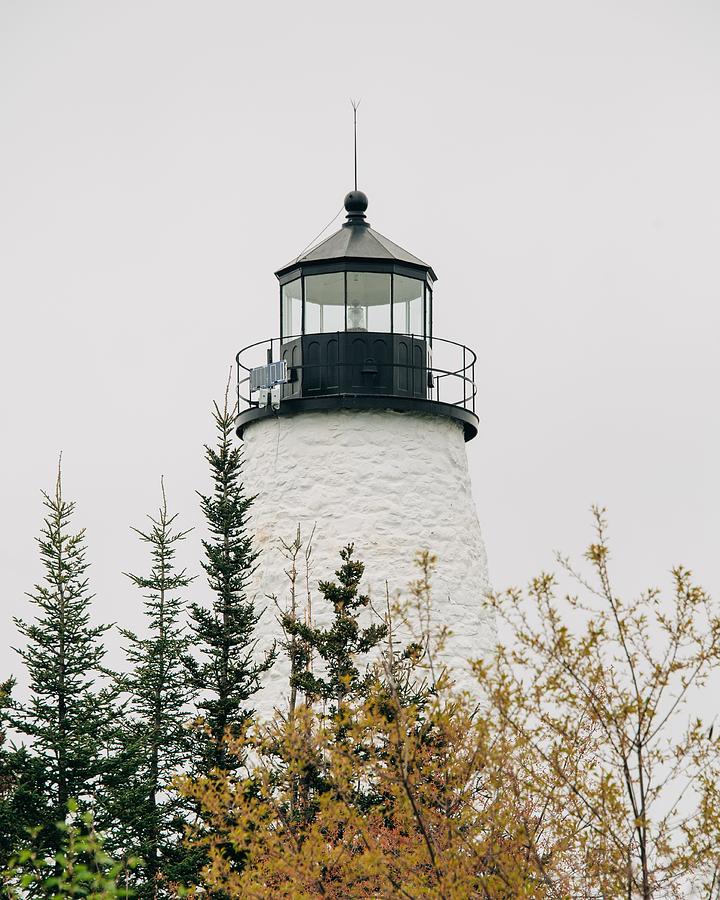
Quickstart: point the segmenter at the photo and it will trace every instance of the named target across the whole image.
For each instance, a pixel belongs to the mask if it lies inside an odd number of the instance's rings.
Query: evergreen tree
[[[166,897],[167,883],[184,879],[183,865],[187,855],[182,845],[184,823],[183,802],[171,788],[171,780],[188,761],[188,704],[191,698],[183,662],[190,640],[182,621],[185,604],[181,593],[194,579],[175,567],[176,546],[189,532],[175,529],[176,515],[169,515],[164,487],[162,483],[162,504],[156,517],[149,516],[150,526],[147,530],[133,529],[150,550],[151,564],[149,575],[128,575],[133,584],[144,593],[144,608],[149,635],[142,638],[127,630],[120,631],[127,642],[126,655],[132,669],[122,682],[129,698],[121,735],[121,764],[116,772],[113,793],[119,828],[116,838],[126,858],[134,856],[142,860],[130,877],[139,897]]]
[[[354,545],[349,544],[340,551],[342,564],[336,572],[337,582],[321,581],[318,586],[323,599],[333,606],[333,620],[328,628],[317,627],[310,621],[302,621],[292,607],[280,617],[285,637],[284,646],[291,662],[291,685],[305,695],[306,703],[298,724],[304,742],[310,747],[307,715],[315,701],[323,701],[323,711],[313,713],[326,728],[325,741],[338,747],[342,746],[349,756],[363,756],[369,751],[352,736],[352,711],[355,705],[368,697],[372,688],[378,684],[378,671],[367,664],[360,670],[357,659],[374,651],[388,634],[387,623],[361,626],[360,619],[363,610],[369,606],[369,597],[359,591],[365,565],[354,557]],[[286,757],[281,764],[289,767],[292,786],[289,814],[293,821],[309,823],[318,812],[320,797],[333,790],[332,777],[328,770],[326,748],[315,747],[309,751],[300,768],[294,767]],[[368,808],[382,799],[357,784],[350,799],[360,808]],[[315,668],[309,664],[318,657],[321,664]],[[284,750],[278,745],[278,757],[284,757]]]
[[[336,714],[340,713],[343,702],[350,697],[366,696],[371,683],[376,676],[366,667],[362,673],[356,663],[356,656],[369,654],[386,637],[387,624],[372,624],[362,629],[359,619],[361,611],[369,605],[369,596],[360,593],[360,585],[364,572],[364,564],[353,558],[354,544],[349,544],[340,551],[342,565],[336,572],[337,582],[325,581],[319,582],[319,590],[324,599],[332,605],[334,613],[333,621],[329,628],[318,628],[286,613],[281,620],[286,634],[298,638],[294,651],[302,657],[296,661],[293,683],[312,700],[318,699],[331,704],[331,711]],[[304,663],[315,654],[323,660],[325,671],[322,675],[313,673]]]
[[[224,407],[214,406],[214,419],[217,435],[217,445],[205,447],[207,461],[210,467],[213,486],[211,494],[200,494],[201,508],[210,535],[203,542],[205,557],[203,564],[209,586],[214,595],[211,608],[193,603],[190,608],[191,627],[198,657],[187,656],[187,667],[192,687],[203,695],[198,705],[203,717],[204,731],[198,733],[198,745],[195,756],[195,770],[199,773],[209,772],[214,766],[228,771],[240,762],[226,748],[225,733],[240,734],[253,712],[247,702],[260,687],[260,678],[273,664],[275,657],[274,647],[261,659],[257,660],[255,629],[261,615],[247,595],[248,581],[254,569],[258,554],[253,548],[248,526],[249,509],[253,498],[246,495],[242,481],[242,457],[240,448],[233,443],[234,410],[230,409],[226,390]]]
[[[10,702],[14,683],[12,679],[0,684],[0,871],[7,865],[11,858],[29,846],[29,830],[41,821],[44,809],[43,796],[44,792],[43,768],[39,760],[30,754],[26,748],[7,746],[7,737],[3,725]]]
[[[18,651],[29,676],[30,697],[26,703],[10,702],[6,722],[29,743],[29,751],[42,767],[42,781],[44,785],[43,810],[36,824],[42,826],[39,839],[52,849],[57,846],[58,835],[55,823],[64,818],[70,800],[76,800],[81,810],[94,807],[102,823],[104,810],[102,783],[109,766],[108,753],[116,716],[116,689],[101,684],[112,675],[103,664],[105,652],[101,639],[111,625],[91,625],[89,609],[92,596],[89,592],[84,529],[73,533],[69,528],[76,504],[63,498],[60,466],[54,493],[44,493],[45,519],[38,542],[45,579],[28,595],[38,612],[32,624],[16,619],[16,625],[28,643]]]

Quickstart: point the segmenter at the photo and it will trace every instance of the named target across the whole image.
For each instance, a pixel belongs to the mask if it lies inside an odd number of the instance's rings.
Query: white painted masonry
[[[495,626],[480,604],[489,586],[486,555],[472,495],[462,426],[448,418],[378,410],[338,410],[269,417],[246,427],[244,480],[248,491],[258,495],[252,507],[251,526],[261,557],[250,591],[258,605],[268,605],[259,626],[261,647],[279,635],[275,609],[265,596],[276,594],[283,604],[288,596],[287,564],[278,547],[280,539],[292,541],[299,523],[303,537],[308,538],[314,526],[311,585],[316,622],[325,624],[329,617],[317,589],[318,580],[332,579],[340,563],[338,550],[348,542],[355,542],[357,557],[367,564],[364,588],[382,608],[387,578],[392,596],[418,577],[413,557],[426,547],[438,556],[433,593],[433,619],[447,625],[453,633],[444,654],[461,685],[471,686],[466,659],[480,656],[494,642]],[[287,665],[282,657],[273,669],[258,704],[264,714],[283,702],[287,692]]]

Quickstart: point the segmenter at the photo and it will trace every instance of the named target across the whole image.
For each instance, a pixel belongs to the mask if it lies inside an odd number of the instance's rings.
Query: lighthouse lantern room
[[[238,394],[243,407],[236,426],[241,437],[248,424],[270,413],[294,414],[302,411],[338,408],[383,409],[448,416],[462,423],[466,441],[478,433],[475,409],[475,354],[468,347],[433,336],[433,288],[436,277],[433,268],[372,229],[366,220],[367,198],[362,191],[352,191],[345,197],[346,221],[342,228],[318,246],[275,272],[280,284],[280,337],[250,345],[238,354]],[[266,370],[267,363],[284,361],[285,365]]]

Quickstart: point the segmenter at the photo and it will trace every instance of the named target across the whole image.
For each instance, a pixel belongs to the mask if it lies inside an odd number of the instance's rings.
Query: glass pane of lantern
[[[305,334],[344,331],[345,325],[344,272],[305,276]]]
[[[347,272],[347,292],[348,300],[347,327],[348,331],[364,330],[382,332],[391,332],[390,304],[391,274],[366,272]]]
[[[410,333],[416,335],[422,336],[424,334],[423,309],[423,297],[419,296],[410,301]]]
[[[301,288],[301,280],[297,279],[282,286],[282,322],[281,324],[282,338],[300,335],[302,328],[302,311]]]
[[[432,339],[432,291],[426,284],[425,289],[425,307],[426,317],[425,334],[429,341]]]
[[[420,336],[424,335],[423,308],[423,292],[424,282],[418,279],[395,275],[394,280],[394,305],[393,309],[394,321],[394,331],[398,333],[414,334]]]

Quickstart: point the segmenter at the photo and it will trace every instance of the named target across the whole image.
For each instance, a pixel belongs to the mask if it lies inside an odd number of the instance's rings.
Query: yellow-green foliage
[[[239,898],[504,898],[679,898],[690,886],[703,897],[715,898],[720,839],[719,743],[709,726],[687,711],[720,662],[720,621],[714,606],[685,570],[675,569],[669,598],[652,589],[634,599],[619,599],[610,582],[604,516],[595,510],[597,537],[587,553],[588,578],[561,561],[581,595],[559,595],[553,576],[535,578],[526,594],[515,590],[486,599],[498,616],[502,641],[493,657],[476,660],[477,695],[459,694],[439,665],[429,630],[429,555],[421,557],[422,576],[413,588],[412,602],[394,613],[405,618],[414,607],[423,625],[403,663],[432,689],[415,702],[405,703],[392,644],[383,655],[368,694],[348,699],[334,717],[309,701],[234,739],[233,752],[249,761],[243,777],[220,772],[201,779],[183,779],[180,790],[197,800],[204,815],[193,836],[207,851],[206,886]],[[388,643],[398,629],[389,618]]]
[[[82,897],[88,900],[100,900],[104,898],[134,896],[126,888],[123,875],[134,867],[136,861],[130,860],[120,863],[108,856],[104,849],[102,840],[94,830],[91,816],[87,814],[77,816],[77,805],[73,801],[69,805],[68,821],[56,823],[62,836],[61,849],[51,857],[40,857],[31,850],[22,851],[11,863],[8,869],[2,873],[4,897],[20,900],[29,897],[49,898]]]

